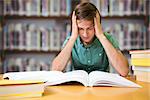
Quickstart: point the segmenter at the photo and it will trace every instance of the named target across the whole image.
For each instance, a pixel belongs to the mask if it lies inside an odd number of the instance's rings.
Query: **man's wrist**
[[[69,40],[73,41],[77,41],[75,40],[78,38],[71,36]]]
[[[100,34],[98,38],[100,41],[106,39],[106,36],[104,34]]]

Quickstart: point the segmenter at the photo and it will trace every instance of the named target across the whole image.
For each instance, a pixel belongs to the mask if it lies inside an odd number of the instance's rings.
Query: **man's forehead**
[[[80,27],[86,27],[84,26],[89,27],[90,27],[94,25],[93,21],[89,20],[77,20],[77,26]]]

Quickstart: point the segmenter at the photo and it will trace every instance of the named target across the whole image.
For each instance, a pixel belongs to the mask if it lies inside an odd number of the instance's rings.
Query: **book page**
[[[86,72],[82,70],[75,70],[77,71],[73,71],[60,74],[60,73],[56,75],[56,73],[54,77],[54,75],[50,75],[50,72],[48,77],[47,75],[48,82],[44,85],[55,85],[63,83],[68,82],[74,81],[82,83],[84,86],[87,86],[88,82],[88,76],[87,72]]]
[[[141,87],[141,86],[137,84],[122,77],[117,74],[110,73],[98,71],[94,71],[90,73],[89,76],[89,86],[100,86],[98,85],[103,86],[110,86],[125,87]]]
[[[15,72],[5,73],[3,76],[3,78],[7,78],[8,76],[9,80],[39,80],[48,81],[48,78],[46,77],[53,75],[51,76],[56,76],[54,75],[58,76],[57,75],[62,73],[63,74],[62,72],[56,71],[31,71],[27,72]]]
[[[76,70],[71,72],[65,73],[65,76],[72,81],[76,81],[81,83],[85,86],[88,86],[88,80],[89,82],[88,77],[88,73],[86,71],[82,70]]]

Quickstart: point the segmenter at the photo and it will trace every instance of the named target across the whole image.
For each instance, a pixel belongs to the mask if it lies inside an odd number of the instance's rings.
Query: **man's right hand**
[[[77,22],[76,18],[75,11],[73,11],[72,18],[72,33],[71,38],[76,40],[78,36],[78,29]]]

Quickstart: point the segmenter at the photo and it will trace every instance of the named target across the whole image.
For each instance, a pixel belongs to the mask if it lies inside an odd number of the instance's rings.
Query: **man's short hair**
[[[85,3],[81,3],[76,6],[75,11],[75,15],[77,16],[77,20],[83,20],[81,19],[88,20],[94,20],[94,17],[96,17],[96,13],[98,10],[95,5],[89,2],[83,2]],[[100,17],[100,24],[101,22],[101,15]]]

